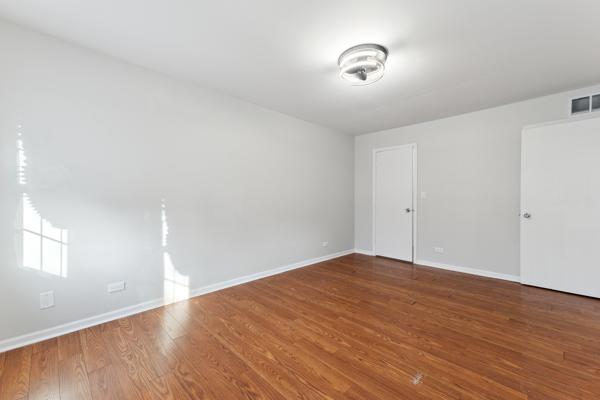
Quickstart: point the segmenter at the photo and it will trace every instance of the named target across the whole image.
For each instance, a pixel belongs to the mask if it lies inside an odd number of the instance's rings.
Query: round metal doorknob
[[[406,208],[405,210],[408,214],[409,213],[412,211],[410,208]]]
[[[528,219],[532,218],[531,217],[531,214],[527,212],[526,211],[523,215],[523,218]]]

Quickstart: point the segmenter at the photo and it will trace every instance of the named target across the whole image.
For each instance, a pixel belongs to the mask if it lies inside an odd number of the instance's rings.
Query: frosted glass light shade
[[[365,85],[373,83],[381,79],[385,71],[385,64],[388,55],[388,51],[385,47],[375,44],[361,44],[350,48],[343,52],[338,59],[338,63],[340,70],[340,76],[354,85]]]

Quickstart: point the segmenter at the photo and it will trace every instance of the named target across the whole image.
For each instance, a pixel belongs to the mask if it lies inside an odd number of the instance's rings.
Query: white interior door
[[[527,129],[522,134],[522,172],[521,271],[522,283],[595,297],[600,297],[600,259],[597,252],[600,247],[600,118],[592,118]]]
[[[413,193],[413,165],[414,145],[407,145],[398,147],[374,151],[374,253],[378,255],[413,262],[413,228],[414,216]]]

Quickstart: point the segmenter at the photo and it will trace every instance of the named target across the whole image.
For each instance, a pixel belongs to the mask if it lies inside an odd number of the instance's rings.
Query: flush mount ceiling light
[[[383,76],[385,69],[385,64],[388,54],[388,50],[383,46],[376,44],[361,44],[350,48],[343,52],[338,59],[338,63],[340,70],[340,76],[349,81],[354,85],[367,85],[376,82]]]

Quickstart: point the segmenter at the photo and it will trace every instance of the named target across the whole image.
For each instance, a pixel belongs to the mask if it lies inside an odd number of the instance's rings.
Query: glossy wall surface
[[[1,340],[162,297],[169,301],[183,298],[192,289],[353,248],[353,139],[349,136],[196,87],[0,21],[0,266],[0,336]],[[40,311],[40,292],[55,291],[55,307]],[[126,280],[126,290],[108,295],[107,284]]]

